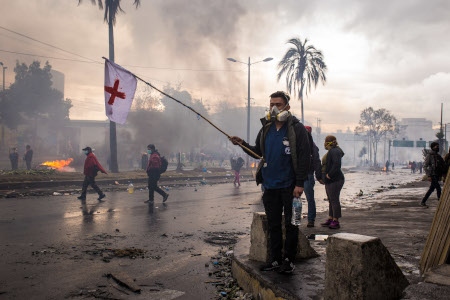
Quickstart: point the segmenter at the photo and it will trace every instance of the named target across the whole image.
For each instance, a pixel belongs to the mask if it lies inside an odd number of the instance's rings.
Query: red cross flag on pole
[[[106,116],[112,121],[116,123],[123,124],[126,122],[127,116],[132,104],[137,84],[137,80],[133,74],[120,66],[106,59],[105,60],[105,84],[104,88],[105,92],[105,104]]]

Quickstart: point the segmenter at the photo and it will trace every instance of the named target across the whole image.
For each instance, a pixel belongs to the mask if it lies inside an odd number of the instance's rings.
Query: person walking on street
[[[244,161],[242,157],[237,157],[239,158],[232,157],[230,160],[231,167],[234,171],[235,175],[234,181],[234,185],[240,187],[240,170],[244,164]]]
[[[147,147],[147,151],[149,158],[146,171],[148,176],[148,182],[149,198],[146,202],[153,204],[154,202],[154,193],[155,191],[160,194],[163,198],[163,204],[168,200],[169,194],[164,192],[158,185],[158,180],[160,179],[161,171],[161,157],[159,153],[153,144],[149,144]]]
[[[27,170],[30,170],[31,168],[32,159],[33,155],[33,150],[32,150],[30,145],[26,145],[26,151],[24,156],[23,159],[25,161]]]
[[[295,270],[294,262],[297,250],[299,227],[291,224],[293,197],[300,197],[304,190],[304,183],[307,178],[311,155],[307,132],[303,124],[289,112],[289,103],[290,97],[286,92],[279,91],[270,95],[270,113],[261,119],[262,127],[258,133],[254,147],[235,135],[229,138],[234,145],[242,145],[245,152],[256,159],[262,158],[257,169],[256,180],[257,184],[263,183],[264,189],[262,199],[267,217],[270,246],[270,260],[260,268],[263,272],[278,269],[278,273],[289,274]],[[282,215],[284,210],[285,241],[283,245]]]
[[[438,201],[439,201],[441,194],[441,188],[439,183],[444,173],[445,165],[444,160],[439,154],[439,143],[433,141],[430,146],[431,150],[428,153],[425,158],[424,167],[425,172],[428,178],[431,183],[429,188],[421,202],[420,205],[427,208],[426,202],[430,196],[434,191],[436,189]]]
[[[341,216],[340,193],[343,187],[345,180],[344,175],[341,169],[341,164],[344,153],[340,147],[339,147],[335,136],[330,135],[325,138],[324,148],[329,151],[322,157],[322,177],[325,184],[325,188],[329,204],[329,215],[327,220],[323,223],[321,225],[325,227],[329,227],[331,229],[339,229],[340,227],[339,219]]]
[[[92,147],[86,147],[82,149],[86,157],[84,165],[84,173],[85,177],[83,182],[81,195],[77,198],[85,202],[86,198],[87,189],[89,185],[96,191],[99,197],[96,199],[100,201],[107,196],[101,191],[101,190],[98,186],[95,181],[95,177],[96,177],[99,170],[101,173],[108,174],[101,165],[92,151]]]
[[[308,205],[308,220],[307,227],[314,227],[315,220],[316,216],[316,206],[314,194],[314,187],[315,183],[314,174],[315,173],[316,180],[321,184],[325,184],[322,179],[321,164],[319,153],[319,149],[314,142],[311,133],[313,129],[309,126],[305,126],[308,133],[308,136],[311,154],[311,159],[310,166],[308,172],[308,176],[304,183],[304,190]]]
[[[16,147],[12,148],[11,148],[9,152],[9,157],[11,165],[11,169],[13,170],[17,170],[18,168],[19,155]]]

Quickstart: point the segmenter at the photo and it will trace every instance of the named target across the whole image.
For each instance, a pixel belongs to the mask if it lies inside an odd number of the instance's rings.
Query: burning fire
[[[63,160],[47,161],[42,163],[41,165],[50,167],[58,170],[63,168],[69,165],[73,160],[73,158],[68,158],[67,160]]]

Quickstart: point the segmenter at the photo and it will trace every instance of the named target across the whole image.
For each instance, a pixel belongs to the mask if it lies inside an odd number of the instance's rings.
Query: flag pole
[[[212,126],[227,137],[229,139],[232,137],[219,128],[209,120],[201,114],[191,107],[187,105],[173,97],[161,90],[157,88],[150,83],[141,78],[135,74],[128,70],[127,71],[136,78],[165,96],[175,101],[195,113],[210,124]],[[238,144],[238,145],[253,155],[253,156],[259,158],[257,159],[262,159],[262,157],[241,143]],[[103,57],[102,56],[103,59],[108,60],[107,58]],[[118,63],[113,62],[116,64]],[[122,66],[121,67],[124,69]]]

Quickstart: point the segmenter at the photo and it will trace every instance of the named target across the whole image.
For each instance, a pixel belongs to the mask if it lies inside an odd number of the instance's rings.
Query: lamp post
[[[1,67],[2,65],[3,73],[3,82],[2,80],[3,88],[3,92],[5,89],[5,70],[8,68],[4,66],[3,62],[0,62]]]
[[[3,85],[3,91],[5,91],[5,70],[8,68],[4,66],[3,62],[0,62],[1,67],[2,65],[3,77],[2,83]],[[4,130],[4,126],[2,121],[1,130],[1,144],[3,147],[5,143],[4,142],[4,135],[5,137]]]
[[[267,62],[273,60],[273,58],[269,57],[262,60],[251,63],[250,56],[248,59],[248,63],[243,62],[237,60],[233,58],[228,58],[226,59],[232,62],[236,62],[240,63],[245,64],[248,66],[248,94],[247,113],[247,142],[250,143],[250,66],[257,63],[262,62]],[[249,168],[249,156],[247,156],[246,163],[247,168]]]

